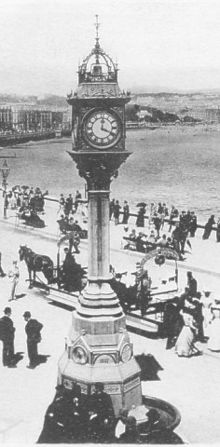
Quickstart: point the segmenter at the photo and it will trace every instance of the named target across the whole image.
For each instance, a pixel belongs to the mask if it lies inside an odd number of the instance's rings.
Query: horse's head
[[[29,258],[30,254],[34,253],[32,251],[32,250],[25,245],[21,245],[19,249],[19,257],[20,261],[25,260],[27,260]]]

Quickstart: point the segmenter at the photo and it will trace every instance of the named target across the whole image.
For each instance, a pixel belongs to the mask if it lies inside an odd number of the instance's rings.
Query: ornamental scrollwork
[[[111,181],[118,176],[118,170],[120,166],[126,159],[129,155],[129,153],[125,153],[105,154],[96,155],[81,153],[71,152],[69,153],[75,162],[80,176],[84,178],[87,182],[89,189],[96,190],[108,190],[110,186]]]

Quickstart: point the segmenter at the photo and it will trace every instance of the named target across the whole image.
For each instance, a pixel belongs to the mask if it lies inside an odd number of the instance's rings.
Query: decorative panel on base
[[[81,387],[82,393],[88,395],[92,393],[96,382],[102,382],[105,390],[111,397],[116,417],[118,415],[120,408],[125,407],[129,409],[134,405],[136,406],[140,405],[142,401],[142,397],[140,375],[140,369],[133,355],[133,347],[128,334],[124,326],[125,322],[125,318],[113,319],[98,321],[87,320],[82,318],[75,312],[73,312],[73,322],[68,339],[66,339],[65,351],[60,359],[58,367],[58,383],[63,383],[66,388],[71,388],[74,381]],[[84,322],[87,322],[87,333],[84,328],[79,332],[80,323],[85,328]],[[103,331],[94,332],[97,327]],[[78,331],[74,331],[77,327]]]

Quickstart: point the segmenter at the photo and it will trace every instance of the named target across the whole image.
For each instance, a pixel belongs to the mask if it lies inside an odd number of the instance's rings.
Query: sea
[[[152,129],[140,129],[127,131],[126,146],[131,155],[120,168],[118,177],[113,180],[111,186],[111,197],[119,200],[121,205],[125,199],[129,202],[131,210],[135,212],[137,203],[143,201],[147,204],[162,202],[169,206],[174,205],[180,210],[194,210],[202,223],[212,214],[220,218],[220,127],[201,126],[169,126]],[[0,149],[0,157],[15,155],[15,158],[7,159],[10,170],[8,181],[9,187],[19,184],[20,185],[39,186],[43,191],[48,190],[51,196],[58,197],[61,193],[74,195],[77,189],[81,191],[83,198],[85,191],[85,181],[80,177],[75,165],[68,153],[71,149],[71,140],[66,138],[46,141],[33,142]]]

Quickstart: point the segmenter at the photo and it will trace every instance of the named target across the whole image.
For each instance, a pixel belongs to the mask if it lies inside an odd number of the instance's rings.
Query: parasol
[[[144,207],[148,205],[144,202],[141,202],[136,205],[138,207]]]

